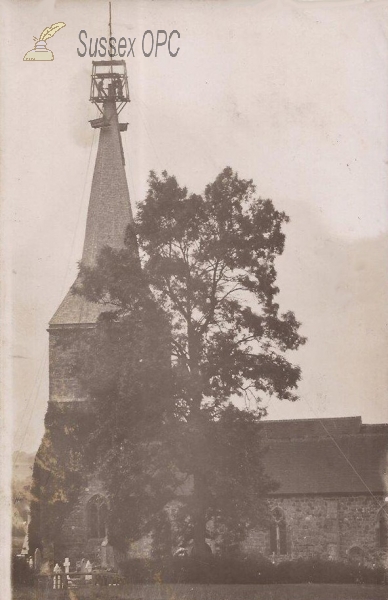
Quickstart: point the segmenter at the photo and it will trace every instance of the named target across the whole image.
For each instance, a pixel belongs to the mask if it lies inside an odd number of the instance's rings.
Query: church
[[[265,531],[251,531],[242,546],[243,552],[255,556],[265,556],[274,561],[318,556],[325,559],[362,561],[368,564],[388,564],[388,425],[364,425],[359,417],[342,418],[280,421],[264,421],[260,426],[267,451],[265,457],[266,470],[279,486],[268,498],[272,521]],[[91,334],[102,308],[69,290],[49,323],[49,405],[46,418],[46,431],[35,461],[30,530],[30,553],[40,546],[44,561],[62,563],[67,556],[73,564],[83,558],[103,567],[114,567],[117,559],[116,550],[109,545],[106,525],[109,502],[96,468],[82,483],[75,481],[67,482],[67,474],[62,475],[68,494],[78,485],[75,502],[66,510],[67,498],[61,503],[64,507],[57,535],[54,540],[45,525],[45,508],[53,493],[57,501],[58,491],[50,489],[50,476],[58,468],[50,455],[53,440],[69,428],[76,428],[78,422],[89,418],[93,411],[92,400],[84,396],[71,367],[79,352],[77,341]],[[122,248],[127,227],[133,223],[121,135],[127,128],[127,123],[119,123],[121,109],[130,101],[125,60],[93,61],[90,100],[98,107],[101,116],[89,122],[93,128],[99,130],[99,142],[91,188],[82,259],[83,264],[92,267],[102,247]],[[133,557],[149,555],[151,540],[139,541],[129,552]],[[75,450],[66,459],[69,472],[77,454]]]
[[[370,564],[387,564],[388,554],[388,509],[387,486],[388,462],[388,424],[371,425],[362,423],[361,417],[340,418],[311,419],[263,422],[262,426],[267,452],[265,462],[267,470],[280,486],[269,499],[273,517],[272,523],[267,532],[251,532],[245,543],[245,551],[276,557],[276,560],[319,557],[335,560],[353,560]]]

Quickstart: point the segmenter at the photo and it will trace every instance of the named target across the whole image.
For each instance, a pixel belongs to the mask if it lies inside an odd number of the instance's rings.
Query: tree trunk
[[[188,337],[189,357],[191,376],[191,403],[190,420],[192,428],[192,446],[191,451],[193,458],[193,489],[194,507],[192,516],[193,524],[193,546],[192,555],[204,559],[211,552],[209,547],[206,542],[206,524],[207,502],[206,503],[207,492],[206,479],[204,474],[206,457],[206,442],[205,423],[201,409],[201,405],[203,396],[202,389],[202,376],[199,364],[199,360],[200,354],[199,349],[200,345],[195,333],[189,325],[188,330]]]
[[[193,512],[192,516],[193,524],[193,555],[202,559],[209,555],[210,549],[206,542],[206,530],[208,506],[208,492],[206,476],[207,462],[207,447],[206,424],[203,413],[199,409],[191,415],[191,422],[193,427],[191,439],[192,443],[191,451],[193,459]]]
[[[194,531],[193,532],[193,546],[192,555],[203,559],[209,555],[209,551],[210,549],[206,542],[206,505],[205,501],[206,495],[206,488],[203,474],[197,473],[194,476],[194,489],[193,491],[195,503],[193,518]]]

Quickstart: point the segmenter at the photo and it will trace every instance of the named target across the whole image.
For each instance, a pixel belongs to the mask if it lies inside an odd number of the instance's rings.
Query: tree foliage
[[[299,324],[292,312],[281,313],[276,298],[277,294],[275,260],[283,251],[285,238],[282,228],[289,218],[275,209],[271,200],[256,197],[254,183],[240,178],[229,168],[225,168],[201,195],[191,194],[164,171],[160,177],[151,171],[146,199],[138,207],[135,231],[129,226],[124,250],[103,249],[94,268],[82,266],[76,291],[90,300],[105,304],[107,309],[100,318],[92,353],[86,352],[82,367],[85,384],[97,402],[101,425],[96,432],[100,449],[105,448],[105,464],[109,464],[110,481],[115,480],[114,502],[126,499],[136,506],[137,523],[150,524],[166,503],[179,496],[176,534],[183,540],[192,539],[195,553],[204,554],[207,550],[206,540],[214,536],[231,548],[263,517],[264,498],[271,486],[262,468],[263,449],[257,424],[265,409],[263,401],[270,396],[293,401],[301,370],[289,362],[287,353],[305,342],[298,332]],[[116,516],[122,514],[117,504]]]
[[[137,540],[143,535],[153,531],[166,504],[173,498],[176,485],[174,472],[169,468],[171,462],[168,441],[174,409],[174,399],[171,388],[169,349],[169,329],[162,313],[139,278],[137,286],[132,290],[133,278],[129,276],[132,281],[127,292],[119,287],[118,294],[124,294],[120,307],[102,314],[91,343],[87,340],[82,351],[83,358],[77,366],[79,379],[93,401],[95,412],[95,426],[88,439],[87,452],[89,471],[100,474],[108,490],[110,511],[108,525],[110,542],[118,548],[124,549],[127,542]],[[90,273],[90,279],[85,276],[85,289],[89,282],[94,291],[104,279],[105,271],[114,284],[122,281],[125,288],[129,272],[133,277],[137,266],[136,254],[126,251],[115,255],[108,249],[101,254],[96,270]],[[113,265],[119,268],[119,274],[115,273]]]
[[[30,550],[32,554],[36,548],[42,549],[45,543],[51,542],[55,548],[57,555],[57,560],[63,559],[62,553],[62,540],[64,524],[78,500],[81,488],[85,487],[87,471],[85,449],[85,440],[93,429],[93,424],[88,413],[75,410],[70,403],[50,403],[45,418],[45,434],[39,448],[34,462],[30,501],[30,509],[31,519],[28,530]]]

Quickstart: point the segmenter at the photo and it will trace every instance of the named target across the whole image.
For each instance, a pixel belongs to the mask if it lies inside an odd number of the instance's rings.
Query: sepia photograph
[[[1,7],[1,338],[1,596],[5,600],[384,600],[388,589],[388,0],[159,0],[4,0]]]

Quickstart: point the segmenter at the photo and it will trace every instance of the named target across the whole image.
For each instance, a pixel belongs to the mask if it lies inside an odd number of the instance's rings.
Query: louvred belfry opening
[[[108,99],[115,99],[117,114],[119,114],[127,102],[130,102],[126,65],[124,60],[111,60],[109,61],[93,61],[92,66],[92,71],[90,95],[90,101],[94,103],[102,115],[104,105]],[[92,127],[97,122],[92,120]]]

